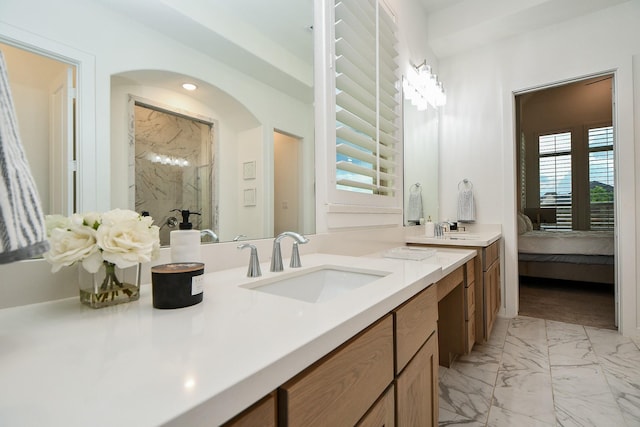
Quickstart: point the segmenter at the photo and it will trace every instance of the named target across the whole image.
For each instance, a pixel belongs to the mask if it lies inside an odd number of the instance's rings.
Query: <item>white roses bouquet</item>
[[[126,268],[155,259],[159,253],[159,227],[153,224],[153,219],[148,216],[144,217],[133,211],[128,210],[115,209],[101,214],[93,213],[83,214],[74,214],[69,217],[58,215],[48,215],[45,219],[51,249],[43,255],[47,261],[52,264],[52,272],[57,272],[63,267],[72,265],[77,262],[82,262],[84,269],[91,273],[96,273],[102,264]]]

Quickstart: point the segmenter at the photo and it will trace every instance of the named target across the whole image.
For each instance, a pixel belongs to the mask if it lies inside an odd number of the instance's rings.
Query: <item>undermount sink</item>
[[[345,293],[363,286],[388,275],[390,272],[352,268],[340,266],[324,265],[302,271],[288,274],[284,276],[270,278],[243,285],[241,287],[255,291],[263,292],[295,299],[312,303],[319,303],[327,301]]]

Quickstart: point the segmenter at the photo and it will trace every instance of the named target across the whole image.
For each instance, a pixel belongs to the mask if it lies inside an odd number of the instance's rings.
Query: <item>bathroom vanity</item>
[[[467,299],[474,298],[476,303],[472,306],[468,304],[468,310],[473,310],[475,314],[474,319],[470,319],[466,327],[471,328],[475,322],[475,343],[484,343],[490,335],[501,304],[500,251],[500,244],[501,234],[499,226],[480,231],[468,232],[451,232],[439,237],[425,237],[421,227],[409,228],[406,237],[407,244],[431,247],[448,248],[461,248],[474,250],[478,253],[473,264],[466,267],[467,282],[475,284],[465,290]]]
[[[313,425],[309,418],[337,417],[368,425],[372,421],[398,414],[398,425],[414,425],[416,418],[426,426],[437,421],[437,281],[465,264],[475,255],[470,251],[460,251],[462,255],[441,260],[448,265],[384,258],[339,256],[316,253],[305,255],[296,274],[329,266],[378,275],[374,281],[317,304],[255,290],[256,284],[271,282],[292,273],[292,269],[252,279],[246,277],[246,266],[205,274],[203,303],[178,310],[156,310],[151,305],[151,286],[142,286],[140,301],[96,310],[84,307],[74,298],[0,310],[0,337],[2,352],[0,376],[8,386],[0,390],[0,417],[8,425],[176,426],[181,425],[241,425],[249,417],[284,417],[289,425]],[[416,407],[412,399],[430,403]]]

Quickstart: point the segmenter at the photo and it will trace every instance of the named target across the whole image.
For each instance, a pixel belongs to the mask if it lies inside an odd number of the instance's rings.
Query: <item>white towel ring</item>
[[[459,192],[461,189],[461,185],[463,185],[465,190],[471,190],[473,189],[473,185],[467,178],[464,179],[458,183],[458,188]]]

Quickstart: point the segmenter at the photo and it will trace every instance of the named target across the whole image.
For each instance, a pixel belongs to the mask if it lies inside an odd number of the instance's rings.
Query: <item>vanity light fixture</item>
[[[445,105],[446,101],[446,97],[442,82],[438,81],[437,77],[432,71],[431,67],[427,65],[426,60],[417,66],[412,64],[410,70],[405,77],[403,84],[404,93],[406,98],[421,111],[426,110],[428,105],[430,105],[435,108]]]
[[[185,90],[192,91],[196,90],[198,86],[192,83],[183,83],[182,86]]]

